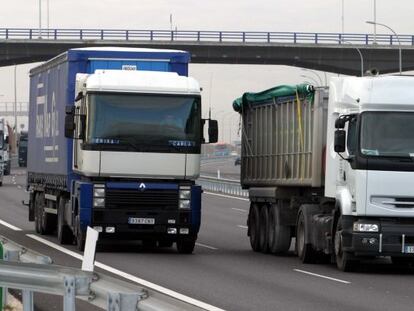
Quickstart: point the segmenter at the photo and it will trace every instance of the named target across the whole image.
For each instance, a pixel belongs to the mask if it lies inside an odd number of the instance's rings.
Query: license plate
[[[139,218],[129,217],[128,220],[128,224],[139,224],[150,225],[154,225],[155,223],[155,219],[153,218]]]
[[[410,254],[414,253],[414,246],[405,246],[405,253],[410,253]]]

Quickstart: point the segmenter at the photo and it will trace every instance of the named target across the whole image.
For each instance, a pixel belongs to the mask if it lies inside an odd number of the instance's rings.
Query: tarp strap
[[[299,96],[298,90],[296,88],[296,92],[297,110],[297,116],[298,120],[299,134],[300,142],[301,152],[304,153],[304,137],[302,125],[302,121],[301,102]],[[303,165],[300,166],[302,166],[301,173],[301,179],[303,179]]]

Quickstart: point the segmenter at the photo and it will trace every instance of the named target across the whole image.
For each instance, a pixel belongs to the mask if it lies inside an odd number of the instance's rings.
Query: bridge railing
[[[339,44],[345,41],[349,43],[360,45],[366,45],[373,44],[375,39],[377,45],[398,45],[398,38],[402,45],[414,45],[414,35],[408,35],[402,34],[397,37],[393,34],[377,34],[375,38],[373,34],[344,33],[283,32],[263,32],[251,31],[247,32],[237,31],[194,31],[180,30],[176,31],[164,30],[132,30],[110,29],[43,29],[9,28],[0,28],[0,39],[27,40],[111,40],[134,41],[175,41],[208,42],[264,43],[312,44]]]

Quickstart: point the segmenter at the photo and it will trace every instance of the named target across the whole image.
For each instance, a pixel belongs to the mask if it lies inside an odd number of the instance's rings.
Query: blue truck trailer
[[[192,253],[200,226],[202,189],[195,182],[199,175],[201,143],[217,142],[217,120],[201,119],[201,101],[200,88],[196,80],[188,76],[189,53],[183,51],[127,48],[81,48],[70,50],[31,70],[30,75],[30,95],[28,149],[28,188],[30,192],[29,220],[35,222],[36,231],[41,234],[51,234],[56,232],[60,243],[65,244],[76,243],[79,250],[83,250],[86,230],[89,226],[100,232],[100,239],[132,239],[141,240],[145,246],[171,246],[175,242],[180,253]],[[204,139],[204,125],[208,121],[208,139]]]

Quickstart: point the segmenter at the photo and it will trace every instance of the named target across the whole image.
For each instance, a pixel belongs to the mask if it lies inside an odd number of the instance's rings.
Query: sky
[[[185,30],[260,31],[301,32],[342,32],[342,15],[344,19],[344,33],[373,33],[373,26],[364,22],[374,19],[374,3],[376,3],[376,21],[391,26],[398,34],[414,34],[413,26],[414,6],[413,0],[300,0],[293,1],[269,0],[210,0],[206,1],[188,0],[42,0],[42,27],[59,28],[128,29],[147,30],[152,29],[169,30],[171,26],[170,21],[172,15],[172,29]],[[231,104],[234,99],[247,91],[260,91],[281,84],[294,84],[313,79],[318,80],[317,75],[323,76],[322,72],[306,72],[296,67],[265,65],[233,65],[191,64],[190,75],[196,78],[203,88],[202,96],[204,116],[208,115],[208,106],[212,106],[212,116],[218,118],[220,125],[220,140],[228,141],[237,139],[237,114],[232,111]],[[0,0],[1,7],[0,16],[0,28],[39,28],[39,0]],[[14,101],[13,67],[1,67],[0,72],[0,102]],[[35,64],[17,66],[17,101],[28,101],[29,93],[29,86],[28,72]],[[377,27],[377,33],[389,34],[388,29]],[[19,119],[18,124],[26,124],[25,119]],[[49,14],[47,14],[47,3],[49,3]],[[306,75],[311,78],[304,78],[300,75]],[[342,3],[345,9],[342,13]]]

